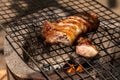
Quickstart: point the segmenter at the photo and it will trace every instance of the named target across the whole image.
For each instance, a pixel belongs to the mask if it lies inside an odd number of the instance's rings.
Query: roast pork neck
[[[64,19],[60,21],[53,22],[45,21],[42,29],[42,35],[45,39],[45,42],[50,44],[61,43],[65,44],[66,45],[72,45],[74,41],[75,41],[79,34],[80,35],[84,33],[93,31],[97,29],[99,25],[100,20],[99,22],[98,17],[95,13],[90,12],[92,13],[87,13],[76,15],[70,16],[65,19]]]

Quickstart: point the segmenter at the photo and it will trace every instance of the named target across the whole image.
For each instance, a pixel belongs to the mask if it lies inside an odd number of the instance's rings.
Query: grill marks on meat
[[[58,43],[62,43],[66,45],[72,45],[72,44],[76,38],[79,34],[80,33],[83,31],[81,29],[83,28],[79,29],[79,25],[81,28],[83,25],[83,23],[79,21],[71,19],[65,19],[60,22],[58,23],[51,23],[47,21],[44,23],[44,29],[43,27],[42,32],[43,38],[44,36],[46,40],[44,41],[47,43],[52,43],[50,44]]]
[[[67,37],[67,34],[70,35],[71,35],[69,31],[68,33],[66,32],[66,33],[62,31],[60,31],[60,28],[58,28],[56,29],[56,26],[55,26],[56,24],[55,23],[51,23],[47,21],[44,23],[44,28],[42,29],[42,35],[43,35],[43,37],[45,37],[46,40],[45,41],[46,43],[54,44],[54,43],[58,43],[59,42],[62,43],[63,40],[66,40],[64,41],[64,44],[69,44],[68,42],[69,42],[69,38]],[[66,34],[67,33],[67,34]]]
[[[78,36],[79,35],[84,33],[93,31],[97,29],[99,25],[99,21],[97,15],[94,13],[85,13],[87,14],[76,15],[67,17],[67,18],[60,21],[54,22],[52,23],[48,21],[45,21],[43,26],[44,26],[42,30],[42,35],[45,39],[45,42],[50,44],[61,43],[65,44],[66,45],[72,45],[74,41],[75,41]]]

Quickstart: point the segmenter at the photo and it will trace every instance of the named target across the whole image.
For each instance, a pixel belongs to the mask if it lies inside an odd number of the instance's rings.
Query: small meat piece
[[[94,13],[85,13],[87,14],[76,15],[67,17],[67,18],[60,21],[52,22],[52,23],[48,21],[45,21],[43,27],[42,31],[42,35],[45,39],[45,42],[50,44],[61,43],[65,44],[66,45],[72,45],[74,41],[75,41],[78,36],[79,35],[84,33],[93,31],[97,29],[99,25],[99,21],[97,15]]]
[[[77,43],[79,44],[76,46],[76,53],[82,56],[87,57],[89,58],[94,57],[98,54],[98,50],[96,46],[92,44],[90,39],[85,39],[82,37],[80,37]]]

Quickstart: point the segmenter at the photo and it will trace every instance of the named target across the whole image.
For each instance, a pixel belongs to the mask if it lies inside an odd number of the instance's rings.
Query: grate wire
[[[95,79],[102,80],[118,80],[119,78],[120,72],[116,68],[116,66],[119,70],[120,63],[118,63],[120,59],[119,57],[120,53],[120,45],[119,43],[120,39],[120,35],[119,30],[120,32],[120,26],[119,22],[120,20],[120,16],[113,12],[96,1],[94,0],[56,0],[50,0],[51,3],[47,6],[42,6],[32,7],[27,10],[24,10],[25,8],[26,9],[23,2],[18,2],[17,4],[21,5],[22,9],[22,11],[13,9],[12,10],[10,6],[7,6],[10,3],[2,0],[1,1],[4,5],[2,5],[0,9],[4,13],[0,13],[1,19],[0,17],[0,21],[3,21],[4,24],[7,25],[7,33],[8,33],[7,37],[6,37],[10,44],[25,63],[31,68],[36,71],[38,71],[44,75],[47,79],[51,80],[55,75],[55,79],[59,79],[74,80],[77,78],[80,80],[97,80]],[[48,20],[52,22],[63,19],[68,16],[80,13],[84,13],[82,12],[87,11],[94,12],[100,16],[100,25],[97,31],[92,33],[88,33],[83,36],[88,37],[92,35],[92,37],[93,42],[99,49],[99,56],[98,56],[92,61],[89,59],[84,58],[75,54],[75,50],[74,46],[72,47],[67,46],[63,45],[52,45],[46,46],[43,42],[44,39],[41,37],[40,33],[44,20]],[[55,67],[56,65],[60,67],[64,67],[62,65],[66,63],[69,64],[68,62],[71,58],[72,57],[77,66],[78,65],[82,65],[80,64],[85,63],[90,67],[88,68],[87,68],[83,66],[83,72],[81,73],[76,72],[72,74],[70,74],[66,73],[65,68],[58,70]],[[51,68],[50,73],[44,69],[43,68],[43,63]],[[24,50],[23,51],[22,55],[18,50],[20,49]],[[36,3],[31,0],[29,1],[33,3],[34,6]],[[56,58],[60,58],[61,62],[55,59]],[[3,19],[4,21],[5,19],[7,23],[8,21],[8,24],[4,23]],[[14,44],[18,44],[18,47],[15,47]],[[21,13],[21,15],[18,15],[17,11]],[[11,12],[6,12],[7,10],[11,10]],[[46,2],[44,2],[40,4],[46,4]],[[12,13],[15,16],[11,16]],[[62,57],[66,55],[66,58]],[[17,19],[15,19],[19,17],[21,18]],[[50,62],[51,58],[53,60]],[[12,19],[11,21],[8,19]],[[6,5],[4,3],[8,4]],[[116,72],[116,74],[113,73]],[[36,10],[33,9],[35,8]],[[10,40],[13,39],[12,41]],[[108,68],[105,67],[107,66]]]

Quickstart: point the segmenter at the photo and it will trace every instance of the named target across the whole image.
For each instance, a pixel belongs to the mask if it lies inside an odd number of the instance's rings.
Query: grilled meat
[[[97,55],[98,54],[98,50],[96,46],[92,44],[90,39],[85,39],[82,37],[80,37],[77,42],[78,44],[76,47],[76,53],[82,56],[90,58],[91,57],[93,57]]]
[[[87,14],[76,15],[67,17],[67,18],[60,21],[54,22],[52,23],[48,21],[45,21],[43,26],[44,26],[42,30],[42,35],[45,39],[45,42],[48,43],[52,44],[57,43],[62,43],[66,45],[72,45],[74,41],[75,41],[78,36],[78,35],[88,32],[90,32],[97,29],[99,25],[99,21],[97,15],[94,13],[85,13]]]

